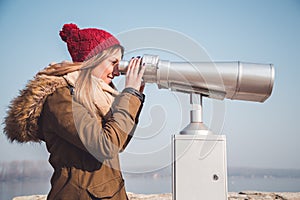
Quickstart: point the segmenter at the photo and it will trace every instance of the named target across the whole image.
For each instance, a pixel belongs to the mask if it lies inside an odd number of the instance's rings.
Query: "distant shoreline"
[[[228,177],[227,181],[229,194],[241,196],[243,194],[238,191],[255,191],[260,190],[266,193],[279,195],[279,193],[288,194],[293,194],[298,195],[300,190],[300,170],[291,169],[268,169],[246,168],[228,167]],[[47,194],[51,187],[50,180],[53,170],[47,161],[36,162],[26,161],[16,161],[7,163],[3,162],[0,162],[0,199],[11,199],[16,196],[21,196],[33,194]],[[167,193],[170,197],[172,183],[171,168],[166,168],[151,172],[145,173],[129,173],[123,172],[127,191],[133,192],[135,194],[142,194],[146,195]],[[137,169],[137,171],[141,171],[141,169]],[[235,199],[231,195],[231,199]],[[299,196],[296,199],[300,200]]]
[[[16,181],[31,180],[37,180],[50,179],[53,172],[53,170],[48,162],[44,160],[40,161],[31,161],[26,160],[22,161],[0,162],[0,182],[16,180]],[[257,178],[300,178],[300,169],[273,169],[261,168],[239,167],[228,167],[228,177],[234,177]],[[123,172],[124,176],[129,177],[144,177],[161,178],[170,177],[172,171],[170,166],[155,171],[144,173],[135,173]],[[134,170],[134,167],[131,171],[141,172],[142,168]]]

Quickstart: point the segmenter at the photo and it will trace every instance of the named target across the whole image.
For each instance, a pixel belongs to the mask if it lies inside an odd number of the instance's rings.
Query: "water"
[[[234,192],[254,190],[256,191],[275,192],[300,192],[300,178],[288,178],[284,177],[280,178],[269,177],[265,178],[261,177],[250,178],[242,177],[229,177],[228,182],[228,190]]]
[[[287,178],[257,177],[253,178],[247,177],[228,177],[228,190],[231,192],[236,192],[248,190],[264,191],[275,192],[300,192],[300,178]],[[20,181],[4,182],[0,182],[0,200],[10,200],[16,196],[39,194],[47,194],[50,189],[50,184],[49,180],[40,180],[36,181]],[[162,177],[157,178],[151,177],[125,177],[126,191],[131,192],[144,194],[163,193],[171,193],[172,189],[171,177]]]
[[[33,180],[29,181],[20,181],[0,182],[0,199],[3,200],[10,200],[14,197],[19,196],[29,195],[40,194],[47,194],[50,188],[50,181],[46,180]]]

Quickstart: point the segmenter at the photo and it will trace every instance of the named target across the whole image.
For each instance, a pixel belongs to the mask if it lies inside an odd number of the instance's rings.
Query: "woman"
[[[124,150],[130,140],[135,129],[144,99],[142,81],[144,66],[140,70],[141,58],[135,58],[131,59],[126,75],[125,88],[121,93],[117,93],[111,81],[115,76],[119,76],[118,64],[123,55],[123,48],[117,39],[106,31],[93,28],[80,29],[74,24],[65,24],[60,32],[61,39],[66,42],[73,61],[53,64],[42,70],[12,102],[6,118],[4,131],[11,141],[16,140],[20,142],[37,141],[44,141],[50,154],[49,162],[54,167],[54,173],[51,179],[51,189],[47,199],[119,199],[128,199],[124,185],[124,181],[120,170],[118,153]]]

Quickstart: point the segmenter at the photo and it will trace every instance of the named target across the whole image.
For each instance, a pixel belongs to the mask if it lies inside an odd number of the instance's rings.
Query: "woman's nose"
[[[114,65],[113,75],[115,76],[119,76],[120,74],[119,69],[117,64],[115,67]]]

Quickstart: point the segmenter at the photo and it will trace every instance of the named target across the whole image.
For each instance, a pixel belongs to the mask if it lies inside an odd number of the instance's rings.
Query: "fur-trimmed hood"
[[[42,110],[45,101],[48,95],[53,93],[56,89],[62,87],[67,86],[67,83],[63,77],[52,76],[42,75],[36,75],[33,80],[30,80],[24,89],[20,91],[19,95],[11,101],[5,118],[4,125],[4,133],[8,138],[11,142],[16,141],[21,143],[30,142],[41,142],[42,138],[38,131],[38,119]]]

